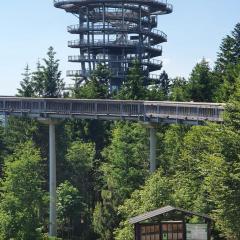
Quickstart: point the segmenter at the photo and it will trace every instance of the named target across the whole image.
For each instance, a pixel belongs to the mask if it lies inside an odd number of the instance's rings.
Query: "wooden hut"
[[[132,224],[134,224],[135,230],[135,240],[210,240],[211,236],[211,225],[212,219],[207,215],[185,210],[178,208],[170,206],[166,206],[140,215],[132,218],[128,221]]]

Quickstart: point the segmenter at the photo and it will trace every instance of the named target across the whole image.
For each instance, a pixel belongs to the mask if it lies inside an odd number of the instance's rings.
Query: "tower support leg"
[[[149,128],[150,132],[150,172],[153,173],[156,169],[156,145],[157,141],[156,136],[156,129],[153,127],[151,127]]]
[[[56,237],[57,235],[57,223],[56,204],[56,153],[55,124],[51,122],[49,124],[49,180],[50,200],[50,210],[49,229],[49,236],[52,237]]]

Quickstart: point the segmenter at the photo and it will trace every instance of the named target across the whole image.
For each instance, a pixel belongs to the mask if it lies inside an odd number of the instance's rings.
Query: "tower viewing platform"
[[[66,30],[71,34],[77,36],[77,39],[68,42],[68,47],[72,48],[79,49],[79,55],[69,57],[69,62],[78,62],[80,67],[78,70],[68,71],[67,76],[76,77],[87,78],[92,71],[96,69],[97,64],[101,63],[105,65],[111,70],[112,74],[111,86],[118,88],[122,83],[126,77],[127,71],[131,65],[133,60],[139,60],[145,77],[146,84],[159,77],[152,78],[151,73],[162,69],[162,62],[155,59],[162,55],[162,48],[161,44],[167,41],[167,35],[161,31],[156,29],[158,21],[157,19],[159,15],[168,14],[173,11],[173,6],[166,1],[160,0],[65,0],[54,0],[54,6],[74,15],[78,18],[78,24],[70,26]]]

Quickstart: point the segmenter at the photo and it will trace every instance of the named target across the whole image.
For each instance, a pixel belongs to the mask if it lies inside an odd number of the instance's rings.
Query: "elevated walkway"
[[[114,100],[96,100],[74,99],[54,99],[32,98],[6,97],[0,97],[0,114],[16,116],[22,117],[21,116],[39,119],[72,119],[76,118],[81,119],[117,120],[139,121],[146,123],[168,123],[166,124],[178,123],[195,125],[200,124],[205,121],[218,122],[223,122],[224,104],[212,103],[177,102],[130,101]]]
[[[33,98],[3,97],[0,97],[0,115],[23,117],[30,117],[41,121],[49,126],[49,187],[50,197],[49,236],[57,236],[57,226],[56,203],[57,199],[56,186],[56,139],[55,126],[58,120],[63,119],[90,119],[113,120],[118,120],[139,121],[145,124],[149,129],[149,160],[150,172],[156,171],[156,148],[157,144],[156,127],[156,123],[179,123],[195,125],[200,124],[207,120],[214,122],[223,122],[223,117],[224,105],[215,103],[169,102],[136,101],[106,100],[90,100],[68,99],[53,99]]]

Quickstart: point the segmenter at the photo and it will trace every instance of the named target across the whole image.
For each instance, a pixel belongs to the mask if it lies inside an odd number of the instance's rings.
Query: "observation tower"
[[[173,8],[166,0],[54,0],[54,6],[74,15],[78,20],[78,24],[67,27],[69,33],[77,36],[75,40],[68,42],[68,47],[78,49],[79,54],[74,56],[69,56],[67,61],[79,63],[79,70],[75,70],[67,71],[67,76],[72,77],[76,77],[87,78],[96,67],[100,63],[108,66],[112,73],[112,77],[111,88],[118,88],[125,79],[127,72],[133,61],[137,59],[140,63],[145,77],[145,81],[146,85],[155,79],[159,79],[158,75],[151,73],[162,69],[162,61],[155,59],[162,55],[162,48],[161,44],[167,41],[167,35],[161,31],[156,29],[158,24],[157,16],[171,13]]]

